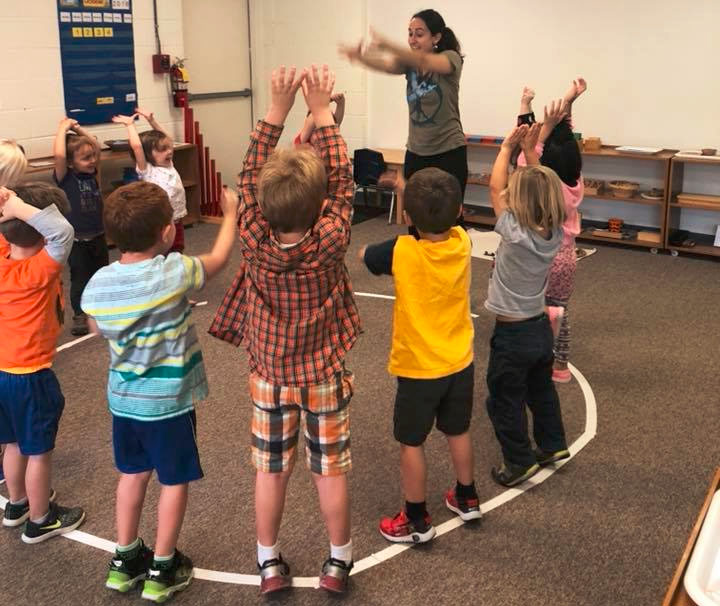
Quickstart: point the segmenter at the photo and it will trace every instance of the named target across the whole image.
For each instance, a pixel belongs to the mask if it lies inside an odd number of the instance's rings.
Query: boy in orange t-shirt
[[[51,368],[63,314],[60,274],[72,247],[74,231],[60,211],[69,212],[67,197],[58,188],[45,183],[31,183],[11,191],[0,186],[0,302],[0,331],[4,344],[0,351],[0,443],[6,446],[3,465],[10,498],[4,512],[3,526],[17,527],[27,520],[22,538],[25,543],[37,543],[75,529],[83,522],[85,514],[81,508],[65,508],[54,503],[54,493],[50,486],[51,456],[64,403],[59,384]]]

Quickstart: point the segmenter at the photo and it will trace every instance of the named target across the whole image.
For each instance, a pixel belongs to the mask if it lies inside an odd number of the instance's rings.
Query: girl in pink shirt
[[[580,77],[571,84],[562,100],[552,102],[549,109],[545,107],[545,117],[536,149],[541,164],[553,169],[561,179],[565,205],[566,218],[563,227],[563,241],[550,269],[546,297],[546,304],[556,335],[554,351],[555,357],[553,380],[565,384],[572,379],[568,366],[570,343],[570,333],[568,305],[574,286],[577,261],[575,239],[580,232],[580,220],[578,209],[584,195],[584,186],[581,173],[582,167],[582,156],[572,131],[571,111],[573,102],[587,89],[586,81]],[[535,118],[530,106],[535,92],[527,87],[523,90],[518,125],[535,123]],[[522,153],[518,159],[518,165],[524,165],[526,161]]]

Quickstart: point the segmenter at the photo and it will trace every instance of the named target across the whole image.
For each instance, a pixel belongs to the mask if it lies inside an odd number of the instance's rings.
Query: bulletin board
[[[112,116],[119,114],[132,115],[137,104],[137,90],[134,58],[132,0],[57,0],[65,106],[67,115],[84,125],[110,122]]]

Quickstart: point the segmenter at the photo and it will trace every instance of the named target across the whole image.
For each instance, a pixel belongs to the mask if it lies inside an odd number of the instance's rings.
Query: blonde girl
[[[27,167],[27,160],[21,147],[13,139],[0,139],[0,186],[11,188],[17,184],[23,177]]]
[[[561,183],[555,172],[543,165],[517,169],[508,180],[511,153],[516,145],[520,145],[530,164],[535,158],[540,125],[515,127],[502,144],[491,175],[490,196],[497,219],[495,230],[501,237],[484,307],[496,315],[487,374],[488,395],[486,407],[503,455],[503,464],[492,469],[492,479],[504,486],[514,486],[528,479],[544,466],[569,457],[558,397],[552,378],[553,362],[553,335],[548,317],[545,312],[545,294],[548,272],[562,241],[565,213]],[[534,450],[528,435],[526,405],[533,411]]]

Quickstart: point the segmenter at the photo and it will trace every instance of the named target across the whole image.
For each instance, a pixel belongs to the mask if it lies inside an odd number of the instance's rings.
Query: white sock
[[[279,556],[278,542],[271,546],[265,546],[258,542],[257,543],[257,550],[258,558],[257,556],[258,563],[262,565],[266,561],[272,559],[277,559]]]
[[[330,545],[331,553],[331,557],[335,559],[340,560],[348,564],[353,561],[352,552],[352,539],[347,544],[340,546],[336,546],[331,543]]]

